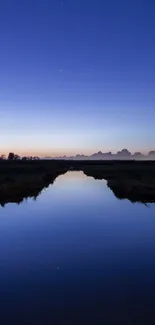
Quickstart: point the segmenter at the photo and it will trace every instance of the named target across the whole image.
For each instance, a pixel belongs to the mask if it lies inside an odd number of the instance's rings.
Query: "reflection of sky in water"
[[[4,208],[0,208],[0,261],[1,275],[0,279],[1,293],[3,297],[1,317],[4,325],[4,312],[9,309],[8,319],[12,319],[12,323],[20,318],[19,308],[27,311],[25,317],[32,317],[39,322],[39,313],[48,314],[50,320],[61,324],[65,312],[67,321],[71,317],[69,324],[73,324],[76,319],[80,321],[85,316],[88,321],[88,309],[90,314],[90,320],[97,320],[95,315],[100,315],[105,321],[110,307],[111,315],[116,312],[116,306],[118,311],[116,319],[121,317],[121,309],[124,308],[124,319],[126,319],[126,313],[130,306],[131,319],[135,318],[130,301],[142,307],[141,316],[145,312],[151,315],[153,301],[155,301],[155,280],[154,276],[155,268],[154,254],[155,250],[155,205],[150,205],[149,209],[143,204],[133,204],[126,200],[117,200],[110,189],[108,189],[104,180],[95,180],[91,177],[87,177],[81,172],[72,172],[61,176],[47,189],[38,197],[36,202],[31,199],[24,201],[21,205],[9,204]]]

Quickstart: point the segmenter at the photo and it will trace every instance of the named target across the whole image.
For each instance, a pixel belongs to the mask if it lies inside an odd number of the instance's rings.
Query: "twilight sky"
[[[155,148],[155,7],[155,0],[113,0],[109,1],[97,0],[6,0],[0,2],[0,153],[7,153],[11,150],[20,154],[57,155],[81,153],[91,153],[99,150],[106,151],[116,151],[125,147],[132,151],[140,150],[144,152]]]

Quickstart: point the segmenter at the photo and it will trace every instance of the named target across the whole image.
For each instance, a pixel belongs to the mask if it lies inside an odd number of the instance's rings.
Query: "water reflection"
[[[134,203],[137,202],[142,203],[146,205],[149,203],[155,203],[155,195],[154,188],[151,184],[151,178],[147,184],[144,182],[139,182],[139,181],[131,178],[127,179],[113,179],[107,180],[89,174],[88,177],[92,177],[95,179],[101,179],[105,184],[105,180],[107,185],[111,190],[117,199],[121,200],[126,199]],[[58,175],[50,181],[47,180],[37,187],[33,183],[28,188],[22,181],[15,184],[7,184],[7,191],[3,191],[1,188],[0,204],[3,208],[8,203],[14,203],[21,204],[24,200],[28,198],[32,198],[36,201],[38,197],[42,192],[43,190],[49,187],[49,185],[54,184],[56,179],[60,181],[65,182],[65,186],[67,186],[67,182],[66,182],[69,178],[73,180],[73,175],[77,175],[75,171],[67,172],[67,173],[65,178]],[[79,179],[80,183],[84,175],[87,176],[87,173],[85,173],[78,171],[78,177],[76,177],[76,187]]]
[[[8,204],[5,209],[0,208],[0,268],[1,272],[0,281],[0,324],[7,325],[20,324],[47,325],[56,324],[60,325],[111,324],[146,325],[155,324],[154,306],[155,302],[155,261],[154,257],[155,249],[155,205],[151,205],[150,209],[146,209],[142,204],[131,204],[128,200],[121,201],[116,198],[104,180],[96,180],[92,177],[88,177],[82,173],[73,172],[58,177],[52,185],[45,189],[35,202],[31,199],[23,202],[20,206],[13,204]]]

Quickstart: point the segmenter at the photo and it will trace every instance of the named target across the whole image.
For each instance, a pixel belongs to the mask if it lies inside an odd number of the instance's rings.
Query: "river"
[[[132,203],[128,200],[119,200],[107,186],[105,180],[96,180],[92,177],[88,177],[81,172],[70,172],[58,177],[53,184],[43,191],[37,198],[24,200],[20,205],[11,203],[4,207],[0,207],[0,324],[5,325],[19,324],[24,325],[77,325],[86,324],[101,325],[116,324],[133,325],[144,324],[148,325],[155,324],[155,204],[146,205],[138,203]]]

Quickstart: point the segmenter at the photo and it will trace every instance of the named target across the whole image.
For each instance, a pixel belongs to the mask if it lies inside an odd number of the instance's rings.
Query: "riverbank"
[[[133,202],[142,202],[144,203],[155,202],[155,161],[95,161],[47,160],[40,160],[38,161],[0,161],[0,203],[3,207],[6,203],[13,202],[18,203],[22,202],[24,198],[32,197],[35,198],[39,195],[42,190],[54,182],[57,177],[71,170],[82,171],[88,176],[94,177],[96,179],[103,179],[107,180],[107,185],[119,199],[124,199],[126,198]]]

